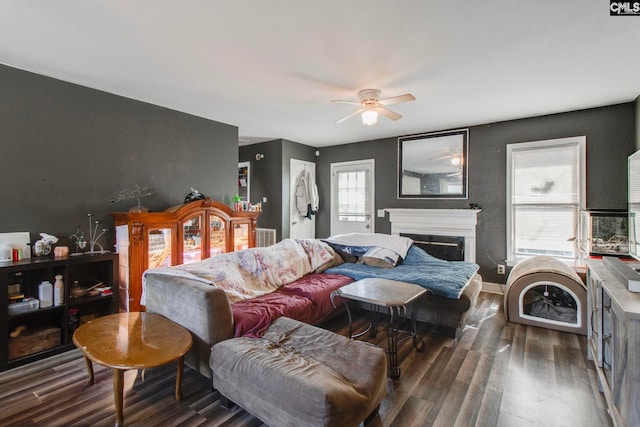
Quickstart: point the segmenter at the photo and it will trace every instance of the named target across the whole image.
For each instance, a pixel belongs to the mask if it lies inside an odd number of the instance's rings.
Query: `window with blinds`
[[[586,138],[583,136],[570,138],[512,144],[507,145],[507,249],[508,261],[513,262],[535,255],[547,255],[568,260],[574,259],[576,255],[574,240],[578,232],[579,211],[584,208],[586,176],[585,172],[586,156],[585,152]]]
[[[353,172],[339,172],[338,177],[338,217],[340,221],[353,221],[362,222],[366,220],[367,211],[366,206],[366,171],[355,171]]]
[[[629,240],[629,253],[635,258],[640,260],[640,150],[628,157],[628,196]]]

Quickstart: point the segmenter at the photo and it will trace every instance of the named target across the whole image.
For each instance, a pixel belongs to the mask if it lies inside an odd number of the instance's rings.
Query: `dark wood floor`
[[[402,376],[398,381],[388,380],[388,393],[381,406],[379,415],[369,426],[610,426],[604,402],[598,391],[596,375],[591,362],[586,359],[586,338],[581,336],[505,322],[501,295],[482,293],[465,333],[458,341],[425,331],[426,350],[422,353],[414,352],[409,339],[400,348]],[[95,365],[96,384],[87,387],[85,366],[79,352],[75,350],[0,374],[0,426],[111,426],[115,420],[110,369]],[[125,424],[134,426],[262,426],[260,421],[238,408],[229,411],[221,407],[216,392],[211,391],[209,380],[186,367],[183,382],[184,399],[179,403],[174,400],[175,366],[168,366],[142,372],[131,370],[125,374]],[[346,315],[333,320],[324,326],[346,335]],[[375,341],[385,342],[385,333],[379,333]],[[366,315],[360,315],[357,321],[365,323]]]

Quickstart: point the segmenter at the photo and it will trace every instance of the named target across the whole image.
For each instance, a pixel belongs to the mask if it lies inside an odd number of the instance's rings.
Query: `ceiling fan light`
[[[362,124],[364,125],[371,126],[377,124],[378,116],[378,112],[374,110],[367,110],[363,112],[362,113]]]

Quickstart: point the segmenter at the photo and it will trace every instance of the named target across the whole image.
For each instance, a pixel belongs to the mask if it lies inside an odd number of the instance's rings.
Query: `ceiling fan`
[[[455,166],[459,166],[462,162],[461,154],[457,152],[455,152],[450,154],[439,157],[438,157],[432,160],[436,161],[450,159],[450,161],[451,165]]]
[[[378,115],[380,114],[394,121],[399,119],[403,116],[385,107],[388,105],[415,100],[414,96],[410,94],[406,94],[383,99],[379,99],[380,95],[380,91],[376,89],[365,89],[358,92],[359,102],[339,100],[334,100],[330,101],[361,106],[361,108],[340,119],[334,123],[339,124],[358,114],[362,114],[362,123],[369,126],[377,124]]]

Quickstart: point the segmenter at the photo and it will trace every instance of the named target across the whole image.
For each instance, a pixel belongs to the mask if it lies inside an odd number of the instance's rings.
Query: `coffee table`
[[[376,315],[381,307],[386,307],[388,311],[387,328],[387,352],[389,356],[390,372],[391,378],[395,379],[399,378],[401,373],[398,363],[398,343],[412,337],[414,348],[418,351],[424,351],[424,341],[418,338],[416,327],[416,315],[420,300],[428,290],[418,285],[393,280],[378,278],[366,278],[344,286],[332,292],[330,297],[335,308],[334,298],[338,296],[342,298],[348,314],[349,322],[349,336],[353,339],[361,336],[368,332],[373,337],[377,332]],[[371,321],[367,329],[354,335],[352,329],[352,318],[347,299],[371,304]],[[407,306],[414,301],[411,312],[412,331],[400,331],[401,320],[406,319]],[[399,341],[399,332],[408,332],[411,334]]]
[[[116,411],[116,426],[124,426],[123,399],[124,371],[131,369],[143,369],[155,367],[177,361],[176,389],[175,396],[178,401],[182,399],[181,384],[185,354],[193,344],[191,334],[184,328],[159,315],[142,312],[129,312],[109,315],[92,320],[80,326],[73,334],[73,342],[84,354],[89,377],[88,385],[94,384],[93,362],[112,368],[113,372],[114,396]]]

